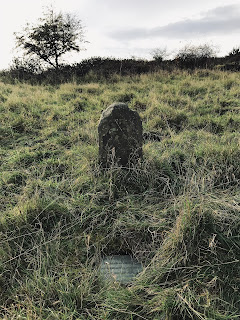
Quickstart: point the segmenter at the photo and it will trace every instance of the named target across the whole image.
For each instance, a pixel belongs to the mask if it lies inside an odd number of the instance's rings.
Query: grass
[[[2,319],[170,319],[240,319],[239,281],[240,241],[239,229],[240,225],[240,152],[239,73],[200,70],[190,73],[183,71],[166,72],[130,77],[113,76],[107,80],[89,82],[85,79],[56,86],[33,86],[22,83],[13,85],[0,83],[0,212],[0,314]],[[142,162],[125,170],[115,167],[102,173],[98,165],[98,145],[97,128],[101,111],[115,101],[127,102],[130,108],[138,111],[142,119],[144,131],[157,134],[158,140],[146,140],[143,147],[144,157]],[[104,283],[97,268],[102,255],[129,253],[144,263],[144,270],[130,286],[123,286],[117,283]]]

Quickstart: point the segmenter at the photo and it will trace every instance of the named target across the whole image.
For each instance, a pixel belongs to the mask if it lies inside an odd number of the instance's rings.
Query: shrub
[[[203,45],[196,46],[192,45],[187,45],[182,48],[178,53],[175,59],[176,59],[178,65],[183,68],[187,68],[191,69],[198,68],[206,68],[208,65],[208,60],[213,57],[214,57],[216,52],[215,52],[214,48],[207,44],[203,44]]]

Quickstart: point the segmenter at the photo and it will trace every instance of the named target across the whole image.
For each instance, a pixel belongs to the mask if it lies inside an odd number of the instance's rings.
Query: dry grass
[[[239,125],[239,74],[213,71],[199,71],[191,74],[177,71],[172,73],[162,72],[155,74],[123,78],[115,76],[106,83],[70,83],[55,87],[50,86],[10,85],[0,83],[0,157],[0,211],[0,313],[2,319],[214,319],[236,319],[240,318],[239,293],[239,262],[240,258],[239,215],[240,142]],[[125,101],[142,116],[144,132],[158,133],[158,141],[145,141],[143,162],[123,170],[114,166],[102,173],[98,166],[97,127],[101,111],[114,101]],[[115,283],[107,284],[102,281],[97,268],[102,254],[130,253],[145,264],[145,270],[132,285],[125,287]]]

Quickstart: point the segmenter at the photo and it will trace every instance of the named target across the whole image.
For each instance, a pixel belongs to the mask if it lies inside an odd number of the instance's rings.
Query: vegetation
[[[15,81],[15,85],[0,82],[0,191],[0,314],[2,319],[156,319],[182,320],[187,319],[240,319],[239,289],[240,255],[240,193],[239,189],[240,169],[240,152],[239,73],[218,71],[202,70],[191,72],[177,70],[169,72],[163,70],[155,73],[132,76],[109,75],[108,80],[100,79],[91,72],[73,82],[57,85],[32,85]],[[114,101],[126,102],[141,115],[145,132],[144,159],[137,165],[124,170],[117,167],[101,172],[98,165],[97,127],[101,111]],[[144,270],[130,286],[124,286],[114,282],[105,283],[100,276],[98,266],[102,255],[115,253],[129,253],[144,263]]]
[[[42,66],[42,69],[46,63],[48,67],[52,67],[57,70],[59,69],[59,59],[66,53],[72,51],[80,52],[80,43],[83,42],[83,28],[79,19],[70,14],[56,13],[53,9],[45,13],[43,18],[40,18],[37,24],[32,26],[28,24],[22,33],[16,33],[17,46],[23,49],[25,54],[34,58],[29,61],[33,62],[33,59],[36,58],[33,65]],[[29,60],[27,60],[28,64]]]
[[[208,65],[208,61],[213,58],[215,57],[216,53],[213,47],[207,44],[197,46],[191,45],[187,45],[180,49],[176,57],[178,64],[182,67],[191,69],[200,68],[204,68]]]
[[[153,60],[155,60],[159,62],[163,62],[161,61],[166,60],[167,56],[168,56],[171,54],[167,52],[167,48],[165,47],[161,48],[157,48],[153,49],[151,53],[152,55]]]
[[[163,71],[167,71],[172,72],[179,69],[191,71],[201,69],[231,71],[235,72],[240,70],[240,62],[238,54],[224,57],[197,57],[187,56],[185,59],[178,57],[172,60],[165,60],[161,51],[156,51],[153,60],[150,61],[141,59],[119,59],[111,58],[93,57],[71,65],[60,65],[58,69],[52,68],[48,68],[44,70],[37,64],[34,58],[25,59],[16,58],[13,63],[10,69],[0,72],[0,77],[4,83],[15,83],[19,81],[27,82],[30,84],[34,84],[55,85],[72,81],[81,82],[84,77],[88,78],[91,81],[106,81],[109,77],[122,76],[130,76],[141,75],[154,72]]]

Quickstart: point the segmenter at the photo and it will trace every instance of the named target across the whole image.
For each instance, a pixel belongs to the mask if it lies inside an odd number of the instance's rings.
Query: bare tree
[[[169,55],[168,51],[167,53],[167,48],[165,47],[163,48],[156,48],[151,51],[151,54],[154,60],[160,62],[161,62],[166,59]]]
[[[216,55],[216,51],[211,45],[207,44],[203,44],[197,46],[191,45],[187,45],[180,49],[175,59],[177,60],[180,66],[190,68],[192,69],[196,67],[206,67],[207,63],[208,60]]]

